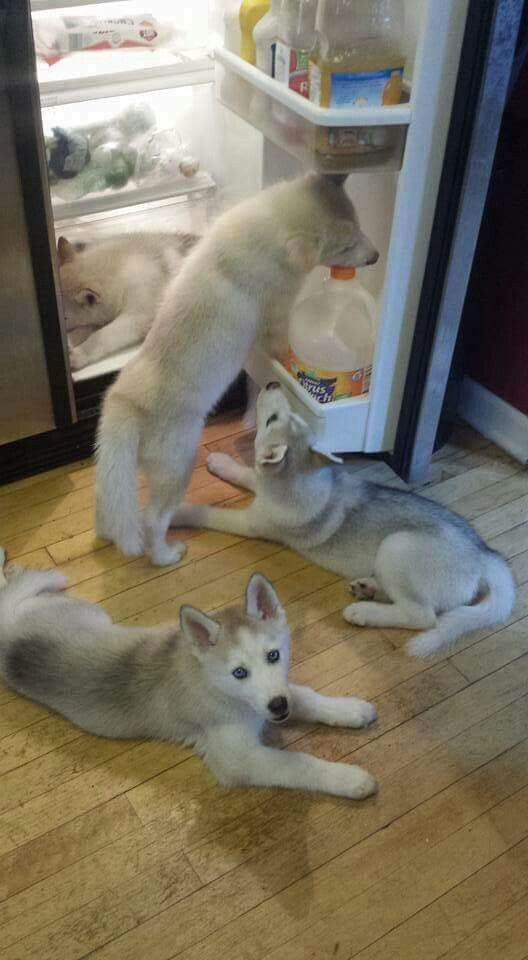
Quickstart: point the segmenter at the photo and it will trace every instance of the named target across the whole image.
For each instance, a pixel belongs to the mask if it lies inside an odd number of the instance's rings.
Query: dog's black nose
[[[378,261],[379,257],[379,253],[375,250],[366,261],[366,265],[372,265],[376,263]]]
[[[280,387],[280,382],[278,381],[269,381],[266,386],[266,390],[270,390],[279,389]]]
[[[288,702],[285,696],[277,696],[272,699],[268,704],[268,708],[271,713],[275,716],[280,717],[285,716],[288,712]]]

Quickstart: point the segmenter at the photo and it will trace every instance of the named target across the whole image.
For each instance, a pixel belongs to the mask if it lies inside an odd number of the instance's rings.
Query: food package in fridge
[[[199,169],[199,162],[191,155],[189,147],[179,132],[175,129],[162,129],[150,133],[139,146],[138,156],[135,175],[137,180],[155,181],[171,177],[175,177],[181,174],[186,177],[193,177]]]
[[[36,19],[34,27],[35,45],[37,56],[51,66],[65,57],[74,53],[84,52],[144,49],[156,49],[170,41],[172,45],[182,41],[184,34],[169,23],[161,23],[148,13],[108,18],[92,16],[66,16],[59,18],[48,18]]]

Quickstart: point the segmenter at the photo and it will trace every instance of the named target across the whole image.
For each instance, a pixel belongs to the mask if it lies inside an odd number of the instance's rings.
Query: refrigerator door
[[[3,213],[0,239],[0,273],[3,279],[0,300],[0,445],[35,435],[72,422],[72,402],[59,319],[57,289],[52,263],[50,221],[42,162],[42,145],[38,93],[34,88],[30,24],[28,11],[16,12],[9,6],[6,12],[0,12],[0,186]]]
[[[514,58],[523,6],[522,0],[470,0],[447,144],[409,365],[399,417],[392,465],[403,478],[411,482],[419,482],[425,478],[436,439],[467,288],[492,168]]]

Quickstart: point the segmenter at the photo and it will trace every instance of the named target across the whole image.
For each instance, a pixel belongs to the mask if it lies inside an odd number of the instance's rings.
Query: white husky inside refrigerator
[[[141,49],[76,52],[52,64],[37,60],[44,133],[110,121],[131,104],[147,104],[154,111],[158,129],[176,129],[200,166],[194,177],[177,176],[82,194],[62,182],[50,185],[56,233],[74,241],[130,230],[182,229],[202,231],[219,210],[279,179],[319,167],[314,145],[317,127],[332,125],[355,128],[379,127],[387,148],[349,160],[347,188],[358,210],[361,226],[381,253],[377,264],[361,271],[361,281],[376,298],[378,331],[369,394],[319,405],[278,362],[260,354],[247,361],[250,375],[260,384],[279,378],[295,406],[334,451],[384,452],[393,448],[425,267],[467,13],[468,0],[405,0],[406,103],[391,107],[319,108],[222,47],[222,3],[204,0],[140,0],[74,5],[67,0],[32,0],[34,33],[65,15],[113,17],[147,12],[169,28],[166,42],[154,51]],[[132,353],[127,351],[73,373],[74,380],[86,380],[120,368]]]

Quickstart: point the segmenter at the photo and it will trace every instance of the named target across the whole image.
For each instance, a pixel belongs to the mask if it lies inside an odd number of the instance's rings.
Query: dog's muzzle
[[[286,697],[282,696],[277,696],[268,702],[268,709],[272,716],[274,722],[281,722],[287,719],[289,712],[288,701]]]

